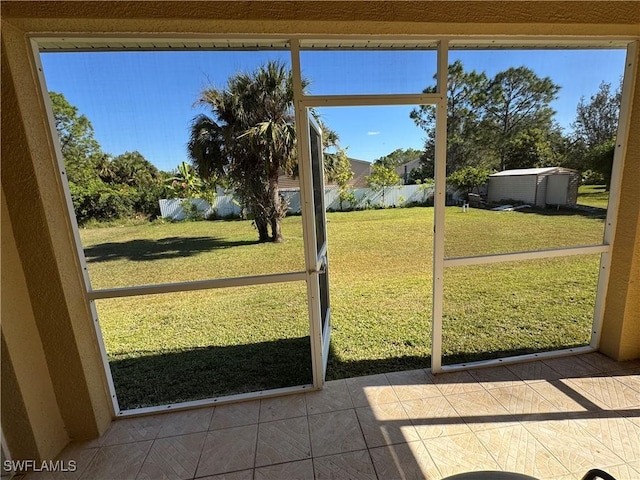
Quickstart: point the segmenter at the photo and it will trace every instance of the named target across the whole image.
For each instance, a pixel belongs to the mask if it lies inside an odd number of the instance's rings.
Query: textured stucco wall
[[[36,87],[34,71],[29,61],[28,45],[22,32],[2,22],[2,139],[1,146],[2,164],[1,179],[8,213],[2,215],[3,227],[10,222],[24,274],[31,306],[47,364],[48,371],[65,432],[60,433],[77,440],[94,437],[107,428],[111,418],[104,380],[105,374],[100,359],[95,334],[84,295],[84,288],[71,236],[70,223],[52,150],[52,142],[41,97]],[[29,352],[30,344],[20,345],[20,340],[2,328],[8,346]],[[2,283],[3,307],[7,284]],[[30,397],[23,392],[25,401]],[[18,378],[19,384],[23,387],[22,379]]]
[[[0,310],[2,337],[2,366],[3,370],[2,399],[2,425],[7,436],[12,436],[7,441],[13,444],[12,454],[17,458],[22,458],[35,448],[38,453],[37,459],[48,459],[57,454],[69,440],[58,407],[41,340],[37,329],[21,261],[19,257],[11,223],[5,220],[9,215],[4,194],[2,194],[1,203],[2,226],[1,237],[1,271],[2,301]],[[16,428],[7,428],[8,424],[17,423],[24,428],[28,428],[30,434],[15,435]],[[5,374],[9,382],[5,385]],[[14,399],[20,399],[17,405]]]
[[[607,355],[624,360],[636,358],[640,358],[640,183],[640,79],[637,79],[634,89],[633,112],[630,122],[624,173],[622,183],[619,214],[614,242],[614,252],[612,256],[611,274],[606,302],[603,330],[600,348]],[[636,75],[640,74],[640,47],[635,57]]]
[[[640,5],[635,1],[564,1],[552,2],[488,1],[335,1],[201,2],[197,1],[137,2],[107,2],[103,1],[81,2],[2,2],[2,14],[23,30],[59,32],[99,31],[104,32],[146,32],[279,33],[365,34],[394,35],[414,34],[447,35],[640,35]]]
[[[1,219],[11,223],[33,314],[42,344],[59,412],[70,437],[94,436],[108,424],[110,412],[92,324],[84,295],[80,268],[74,253],[70,228],[43,106],[29,52],[28,35],[57,34],[117,33],[127,37],[143,32],[168,35],[184,32],[197,35],[287,33],[332,35],[525,36],[588,36],[640,38],[640,2],[582,2],[578,1],[546,2],[461,1],[457,2],[115,2],[1,2],[2,25],[2,183],[9,213]],[[625,165],[623,192],[607,302],[603,338],[606,353],[620,357],[640,356],[638,306],[640,277],[639,202],[637,193],[640,182],[640,94],[633,101],[630,142]],[[11,424],[10,436],[38,434],[54,443],[57,433],[34,431],[37,425]],[[23,396],[9,399],[16,402],[15,412],[28,412],[32,401]],[[23,379],[16,377],[17,386]]]

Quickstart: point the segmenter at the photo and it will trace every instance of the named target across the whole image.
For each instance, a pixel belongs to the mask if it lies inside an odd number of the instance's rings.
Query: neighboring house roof
[[[544,167],[540,168],[516,169],[510,170],[506,170],[492,174],[490,177],[506,176],[529,175],[539,175],[553,173],[579,173],[575,170],[569,169],[561,167]]]
[[[296,176],[295,178],[284,174],[280,174],[278,180],[278,185],[279,189],[299,189],[299,180]]]
[[[408,182],[410,173],[421,166],[421,162],[419,158],[413,160],[406,162],[400,165],[395,168],[395,172],[401,179],[403,184]],[[407,178],[405,178],[405,173],[406,175]]]
[[[366,161],[350,158],[348,158],[354,175],[352,179],[349,183],[352,187],[357,188],[367,188],[367,184],[366,177],[371,174],[371,163]]]
[[[367,188],[366,178],[371,172],[371,163],[366,161],[350,158],[348,158],[354,175],[352,179],[349,183],[353,188]],[[280,189],[299,189],[299,179],[281,173],[278,180],[278,185]],[[329,186],[331,183],[327,183]]]

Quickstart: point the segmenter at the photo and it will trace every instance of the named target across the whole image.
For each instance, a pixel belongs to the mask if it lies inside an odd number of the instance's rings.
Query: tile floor
[[[600,354],[593,354],[437,375],[424,370],[392,373],[328,382],[323,391],[152,416],[117,420],[101,439],[69,446],[59,459],[77,461],[78,470],[71,474],[30,473],[24,480],[43,480],[49,478],[70,478],[110,480],[141,479],[371,479],[438,479],[465,471],[500,470],[524,473],[540,479],[578,479],[592,467],[604,469],[620,480],[640,480],[640,362],[617,363]]]

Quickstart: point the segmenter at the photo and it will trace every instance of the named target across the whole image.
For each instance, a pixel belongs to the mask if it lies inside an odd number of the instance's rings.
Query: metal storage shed
[[[506,170],[489,176],[488,191],[488,203],[498,203],[502,201],[514,201],[542,207],[548,205],[559,206],[576,205],[578,188],[580,181],[580,175],[577,171],[560,167],[537,168]]]

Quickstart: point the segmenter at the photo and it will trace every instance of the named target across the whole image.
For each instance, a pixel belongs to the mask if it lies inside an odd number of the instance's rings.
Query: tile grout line
[[[305,408],[307,413],[306,418],[309,443],[310,458],[312,465],[312,469],[314,477],[316,479],[316,474],[315,457],[313,453],[313,445],[311,439],[311,427],[309,419],[310,415],[309,413],[309,409],[307,401],[307,393],[304,394]]]
[[[148,458],[155,444],[159,434],[162,428],[162,426],[160,426],[160,427],[155,435],[151,444],[145,456],[145,457],[135,475],[134,479],[138,479],[137,478],[141,471],[144,464]],[[166,417],[165,419],[162,420],[166,420]]]
[[[196,478],[197,472],[201,462],[207,440],[209,436],[209,429],[207,428],[202,446],[198,459],[194,473],[194,478]],[[213,418],[213,413],[215,410],[215,406],[211,417],[211,418],[207,427],[209,427]]]
[[[609,377],[614,379],[613,380],[634,391],[638,393],[640,393],[640,383],[638,387],[639,388],[634,388],[634,387],[623,382],[619,380],[614,376],[612,375],[618,372],[624,372],[624,370],[617,370],[619,371],[615,371],[609,372]]]
[[[420,441],[424,447],[430,459],[437,471],[441,478],[444,478],[442,472],[439,467],[432,455],[426,442],[427,441],[423,439],[418,435],[420,439]]]
[[[260,428],[261,424],[260,419],[261,421],[262,401],[264,400],[260,400],[258,419],[258,423],[257,424],[254,453],[253,466],[253,476],[255,479],[256,470],[258,446],[259,442]]]

